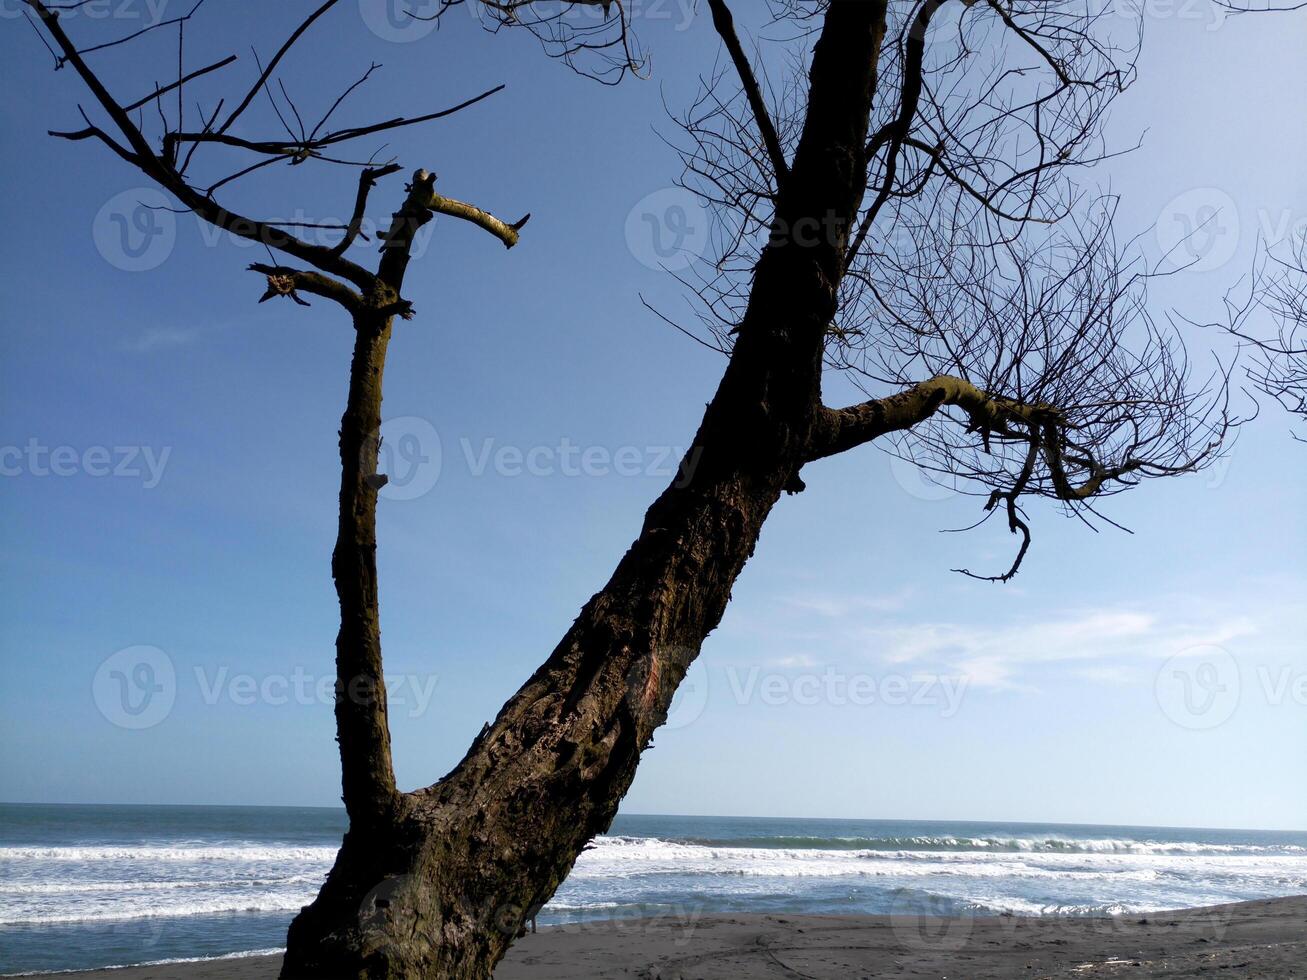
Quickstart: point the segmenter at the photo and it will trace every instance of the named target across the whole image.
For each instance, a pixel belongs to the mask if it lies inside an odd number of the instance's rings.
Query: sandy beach
[[[520,939],[495,975],[500,980],[592,980],[624,978],[647,980],[737,980],[742,977],[841,980],[853,978],[953,978],[957,980],[996,980],[1000,978],[1197,977],[1244,977],[1271,980],[1307,979],[1307,896],[1121,918],[1051,918],[991,917],[963,918],[758,915],[683,917],[614,921],[550,928]],[[87,980],[275,980],[280,958],[264,957],[80,973]]]

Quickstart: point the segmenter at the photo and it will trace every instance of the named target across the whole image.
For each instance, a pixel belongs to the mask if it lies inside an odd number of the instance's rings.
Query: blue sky
[[[129,226],[144,180],[96,146],[48,140],[47,127],[74,124],[82,90],[50,60],[8,0],[0,8],[0,121],[9,233],[0,242],[3,276],[0,633],[0,799],[29,801],[335,804],[339,786],[330,706],[312,688],[331,673],[337,609],[327,566],[336,523],[336,436],[351,343],[349,323],[325,304],[255,303],[263,285],[243,267],[265,257],[178,216],[145,243]],[[1307,458],[1283,414],[1267,409],[1217,469],[1117,496],[1105,510],[1136,533],[1098,532],[1038,507],[1034,547],[1018,580],[1005,587],[964,580],[950,567],[1003,567],[1012,544],[1001,528],[941,535],[978,517],[978,501],[942,490],[873,447],[808,468],[806,492],[778,506],[730,607],[623,806],[630,812],[1035,820],[1302,829],[1307,823],[1307,668],[1302,490]],[[484,35],[463,14],[429,37],[397,39],[352,0],[316,27],[285,75],[297,102],[321,108],[371,60],[385,64],[355,103],[356,117],[432,111],[505,81],[509,89],[478,107],[393,140],[402,163],[437,170],[442,190],[511,217],[535,215],[513,252],[471,228],[440,219],[408,279],[419,318],[396,329],[384,402],[396,479],[379,512],[383,623],[398,774],[405,787],[434,781],[547,653],[629,544],[716,384],[723,360],[660,323],[639,300],[680,310],[680,285],[654,264],[643,212],[676,200],[664,105],[685,106],[718,52],[707,16],[678,0],[636,8],[654,78],[605,89],[546,59],[524,34]],[[1258,235],[1274,238],[1307,223],[1304,17],[1226,19],[1206,2],[1149,4],[1139,83],[1116,105],[1111,134],[1144,146],[1095,175],[1123,199],[1120,228],[1150,248],[1187,220],[1222,209],[1199,264],[1155,289],[1155,307],[1207,318],[1249,262]],[[343,219],[353,196],[349,172],[305,166],[248,182],[231,200],[255,214],[320,221]],[[208,13],[209,33],[188,33],[188,64],[239,53],[227,91],[250,76],[249,38],[285,31],[302,5],[236,4]],[[124,99],[148,92],[171,50],[163,41],[97,61]],[[143,716],[122,712],[114,671],[169,690]],[[75,37],[129,32],[129,20],[67,20]],[[394,209],[404,181],[392,176],[373,193],[374,217]],[[1185,328],[1195,353],[1222,338]],[[105,8],[151,17],[157,3]]]

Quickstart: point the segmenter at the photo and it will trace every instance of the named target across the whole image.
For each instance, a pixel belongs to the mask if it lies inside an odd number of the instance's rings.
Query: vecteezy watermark
[[[1241,695],[1241,677],[1238,663],[1229,651],[1215,645],[1199,645],[1182,651],[1168,659],[1159,671],[1155,680],[1155,697],[1164,714],[1174,723],[1188,729],[1199,730],[1216,728],[1230,719],[1238,707]]]
[[[913,951],[954,952],[963,948],[969,943],[974,927],[974,913],[968,911],[958,914],[954,902],[941,896],[926,894],[910,889],[897,889],[892,899],[889,920],[893,934],[905,948]]]
[[[219,228],[189,212],[180,212],[185,224],[179,222],[179,213],[166,195],[156,188],[144,187],[126,190],[114,195],[101,207],[92,223],[92,235],[97,251],[113,267],[126,272],[146,272],[160,267],[176,250],[180,230],[194,222],[201,247],[208,248],[229,245],[237,248],[260,249],[273,246],[281,229],[292,228],[297,238],[310,244],[331,247],[340,241],[350,220],[348,216],[319,216],[300,209],[261,222],[234,216],[226,227]],[[359,233],[349,247],[356,250],[373,248],[382,228],[372,217],[365,217],[359,227]],[[420,259],[429,245],[436,226],[443,219],[438,218],[423,225],[415,234],[410,252],[413,259]]]
[[[1155,228],[1156,243],[1169,268],[1183,268],[1189,271],[1210,271],[1221,268],[1235,256],[1240,240],[1240,224],[1238,207],[1229,194],[1214,187],[1201,187],[1186,191],[1171,199],[1162,209]]]
[[[628,699],[636,713],[643,715],[650,712],[665,693],[666,686],[673,682],[676,672],[676,665],[692,661],[673,693],[659,730],[673,731],[687,727],[699,719],[707,707],[709,698],[709,674],[702,662],[695,659],[697,653],[689,648],[672,646],[661,648],[649,660],[638,665],[626,677]]]
[[[1201,645],[1184,650],[1167,660],[1156,677],[1157,700],[1165,715],[1174,723],[1192,730],[1212,729],[1230,720],[1241,706],[1257,699],[1268,707],[1294,706],[1307,709],[1307,664],[1259,664],[1254,668],[1242,669],[1235,657],[1226,649],[1212,645]]]
[[[450,6],[447,0],[358,0],[358,9],[365,26],[381,40],[396,43],[406,43],[419,40],[429,35],[437,28],[442,9]]]
[[[930,472],[910,460],[898,455],[889,454],[889,467],[891,475],[897,485],[912,497],[926,502],[938,502],[958,496],[958,490],[934,479]]]
[[[338,690],[344,698],[355,703],[371,703],[376,694],[376,684],[371,678],[359,677],[341,686],[335,674],[316,675],[297,665],[290,673],[270,673],[257,676],[249,673],[232,673],[226,665],[213,669],[195,666],[194,675],[203,704],[213,706],[226,702],[239,707],[262,705],[278,707],[291,704],[302,706],[335,704]],[[386,676],[386,701],[393,714],[402,710],[411,718],[421,717],[427,711],[433,699],[438,683],[437,674],[391,674]]]
[[[558,1],[533,3],[529,11],[514,15],[498,3],[484,3],[480,0],[453,2],[449,0],[357,0],[360,16],[369,30],[382,40],[397,43],[408,43],[424,38],[437,28],[440,18],[455,16],[459,12],[485,25],[504,23],[549,23],[561,48],[569,47],[567,38],[588,37],[592,45],[599,44],[595,34],[606,23],[615,31],[638,20],[669,22],[673,31],[681,32],[691,27],[697,12],[694,0],[625,0],[623,4]]]
[[[92,685],[93,698],[102,715],[113,724],[121,728],[138,730],[154,727],[167,718],[174,706],[177,690],[175,668],[170,657],[158,647],[139,645],[120,650],[102,662],[95,674]]]
[[[14,477],[25,476],[39,478],[51,476],[65,478],[81,475],[97,478],[111,477],[142,480],[144,489],[153,489],[159,485],[173,448],[167,445],[158,450],[148,446],[92,446],[81,450],[69,445],[51,447],[32,437],[24,446],[0,446],[0,477]]]
[[[233,672],[229,666],[194,666],[193,679],[201,703],[210,708],[224,703],[237,707],[334,705],[341,699],[368,705],[376,699],[378,688],[373,678],[360,676],[343,684],[334,673],[316,674],[298,665],[286,673],[271,672],[260,674]],[[101,663],[92,680],[92,696],[103,717],[117,727],[136,730],[155,727],[172,714],[180,690],[179,679],[172,657],[156,646],[136,645],[118,651]],[[437,674],[394,673],[385,675],[386,701],[392,714],[403,712],[412,719],[424,715],[432,704],[438,684]]]
[[[260,221],[234,217],[226,227],[220,228],[193,215],[201,245],[207,249],[226,244],[237,248],[262,250],[273,243],[278,229],[291,228],[298,239],[313,245],[330,247],[339,243],[350,220],[348,216],[315,214],[299,208],[274,218]],[[380,221],[366,215],[359,224],[359,233],[350,246],[354,251],[367,251],[375,248],[375,244],[389,225],[389,219]],[[414,234],[409,254],[414,261],[424,256],[436,228],[444,218],[437,214],[432,220],[422,225]]]
[[[728,700],[738,706],[758,704],[769,707],[787,706],[930,707],[937,709],[942,718],[952,718],[960,709],[970,680],[966,675],[882,674],[842,671],[831,665],[821,671],[765,670],[762,666],[709,668],[695,659],[674,692],[660,731],[684,729],[703,717],[714,698]],[[628,698],[644,712],[665,694],[660,688],[670,682],[669,671],[676,660],[692,655],[674,648],[660,652],[648,665],[633,670],[627,679]]]
[[[710,244],[710,218],[697,196],[685,188],[671,187],[656,191],[642,198],[629,212],[625,224],[625,240],[633,257],[648,268],[675,272],[687,269],[706,254]]]
[[[92,234],[95,245],[100,254],[110,265],[127,272],[143,272],[157,268],[173,253],[177,238],[177,221],[168,198],[159,189],[146,187],[123,191],[108,200],[97,213],[92,224]]]
[[[479,477],[491,472],[503,477],[604,477],[614,475],[622,477],[677,477],[678,486],[685,486],[692,477],[701,455],[701,448],[687,450],[672,446],[624,446],[613,449],[602,446],[582,446],[564,437],[555,445],[538,445],[528,448],[497,443],[495,439],[484,439],[478,445],[467,439],[460,439],[460,448],[471,475]]]
[[[1231,12],[1230,8],[1215,0],[1111,0],[1110,8],[1117,16],[1134,21],[1141,19],[1158,20],[1202,21],[1206,31],[1214,31],[1222,26]]]
[[[1259,687],[1267,703],[1272,706],[1280,706],[1288,703],[1307,708],[1307,669],[1297,668],[1287,665],[1276,668],[1264,664],[1258,666],[1256,673]]]
[[[673,946],[680,948],[689,945],[705,909],[701,904],[654,902],[623,905],[623,915],[606,918],[596,918],[593,913],[560,909],[556,910],[546,905],[540,914],[548,920],[550,930],[570,935],[641,936],[657,936],[661,946],[669,940]],[[682,975],[663,973],[663,977]],[[659,977],[659,973],[655,972],[648,976]]]
[[[457,451],[446,456],[440,434],[430,422],[417,416],[402,416],[383,421],[375,447],[378,473],[386,477],[378,496],[390,500],[414,500],[429,493],[452,464],[476,479],[493,475],[502,478],[562,478],[647,477],[674,480],[678,486],[685,486],[694,476],[702,451],[673,446],[618,446],[585,445],[562,436],[556,443],[522,446],[487,437],[476,440],[462,436],[457,443]],[[363,452],[372,453],[374,444],[368,441]]]
[[[174,0],[84,0],[79,3],[51,3],[51,8],[57,8],[61,21],[81,17],[92,20],[134,21],[141,29],[157,26],[164,18],[167,9]],[[0,0],[0,19],[16,19],[23,16],[25,11],[31,12],[26,0]]]
[[[821,673],[764,672],[757,666],[742,670],[732,667],[726,671],[728,686],[737,704],[759,703],[770,706],[792,704],[802,706],[828,705],[835,706],[927,706],[941,708],[940,715],[945,718],[954,717],[960,708],[970,680],[966,675],[896,674],[846,673],[828,665]]]
[[[421,497],[433,489],[440,477],[442,462],[442,447],[438,432],[427,420],[413,416],[402,416],[385,421],[380,428],[380,438],[378,448],[378,472],[386,475],[388,481],[380,488],[379,497],[392,500],[411,500]]]

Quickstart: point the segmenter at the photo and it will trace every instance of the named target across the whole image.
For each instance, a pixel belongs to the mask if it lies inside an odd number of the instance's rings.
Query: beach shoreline
[[[496,980],[635,980],[735,980],[739,978],[943,978],[997,980],[1015,977],[1058,978],[1139,977],[1191,978],[1227,975],[1272,980],[1307,979],[1307,895],[1185,910],[1116,917],[964,917],[749,914],[682,915],[653,918],[603,920],[544,928],[517,941],[496,972]],[[279,955],[196,961],[58,974],[78,980],[276,980]]]

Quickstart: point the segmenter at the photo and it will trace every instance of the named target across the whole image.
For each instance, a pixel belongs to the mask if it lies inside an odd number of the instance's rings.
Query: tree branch
[[[725,0],[708,0],[712,13],[714,27],[724,43],[732,59],[753,113],[758,129],[779,182],[783,182],[789,172],[789,166],[757,80],[735,29],[733,16]]]
[[[1008,435],[1019,434],[1011,427],[1015,424],[1037,427],[1058,417],[1058,409],[1048,405],[1027,405],[1008,399],[993,396],[961,378],[939,375],[897,394],[867,401],[836,410],[824,409],[818,427],[819,436],[809,460],[815,460],[839,454],[892,432],[907,430],[933,416],[944,405],[954,405],[965,411],[976,429]]]
[[[269,288],[259,302],[264,302],[276,296],[286,296],[300,305],[309,305],[296,295],[301,291],[331,299],[352,314],[361,308],[363,300],[361,295],[343,283],[316,272],[284,266],[255,263],[248,266],[249,270],[266,275]]]
[[[305,242],[267,223],[232,212],[192,187],[162,158],[156,155],[125,109],[113,97],[95,73],[87,65],[59,22],[58,12],[49,8],[42,0],[25,0],[37,14],[64,56],[126,139],[132,152],[127,155],[111,140],[99,132],[89,133],[103,140],[202,219],[238,236],[284,252],[321,269],[341,276],[363,289],[369,288],[374,279],[370,272],[334,253],[330,248]]]
[[[316,20],[337,4],[338,0],[328,0],[308,16],[292,33],[262,71],[259,78],[236,107],[217,130],[218,133],[225,133],[253,101],[272,75],[279,62],[296,42]]]
[[[439,194],[434,191],[435,175],[420,170],[415,174],[413,186],[421,190],[415,202],[429,211],[456,217],[479,226],[502,241],[506,248],[511,248],[518,243],[520,230],[531,217],[530,212],[514,223],[510,224],[475,206]]]
[[[359,184],[353,213],[344,237],[333,249],[334,254],[341,255],[349,248],[360,232],[364,218],[369,191],[375,186],[377,180],[403,169],[399,164],[393,163],[380,168],[365,168],[360,175]]]

